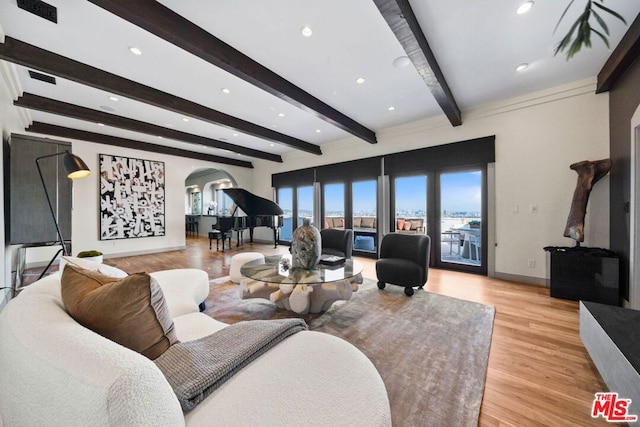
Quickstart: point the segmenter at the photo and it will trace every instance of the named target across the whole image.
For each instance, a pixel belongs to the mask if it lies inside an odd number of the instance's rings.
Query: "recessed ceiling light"
[[[106,126],[102,123],[97,123],[98,126]]]
[[[236,133],[231,134],[235,137],[236,137],[239,135]]]
[[[516,71],[520,72],[523,71],[528,68],[529,64],[525,63],[521,63],[516,67]]]
[[[302,35],[306,37],[311,37],[311,36],[313,33],[313,29],[309,26],[303,26],[300,30]]]
[[[395,107],[393,106],[389,106],[388,109],[388,111],[394,111],[395,109]]]
[[[129,46],[128,49],[131,53],[138,56],[142,55],[142,51],[138,48],[133,46]]]
[[[520,4],[516,10],[516,13],[520,15],[527,13],[533,6],[534,5],[534,1],[527,1],[521,4]]]
[[[320,129],[316,129],[315,132],[317,133],[321,133],[321,130]]]
[[[357,83],[359,84],[363,84],[365,81],[366,80],[362,77],[358,77],[356,80]]]
[[[165,139],[164,138],[163,136],[157,136],[157,138],[161,139]]]
[[[231,91],[227,88],[222,88],[221,91],[226,94],[229,94],[230,92]]]
[[[409,65],[411,61],[410,60],[407,56],[401,56],[395,59],[394,59],[392,63],[394,67],[399,68],[403,68]]]
[[[100,108],[105,111],[111,112],[115,112],[115,109],[109,106],[103,105],[101,105]]]
[[[189,118],[184,117],[183,116],[182,121],[187,122],[189,121]]]
[[[275,145],[272,143],[270,143],[270,146],[272,147]]]
[[[278,117],[283,117],[286,115],[283,113],[278,113]]]
[[[109,98],[110,100],[115,102],[118,101],[118,98],[114,96],[109,96]]]

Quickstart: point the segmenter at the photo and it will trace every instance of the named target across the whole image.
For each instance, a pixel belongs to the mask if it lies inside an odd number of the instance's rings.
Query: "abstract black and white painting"
[[[106,240],[161,236],[165,236],[165,175],[163,162],[100,154],[100,240]]]

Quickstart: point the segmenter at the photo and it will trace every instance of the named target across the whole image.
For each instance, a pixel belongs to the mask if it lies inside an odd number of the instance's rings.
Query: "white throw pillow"
[[[98,263],[81,258],[69,256],[63,256],[60,262],[59,267],[59,271],[62,272],[66,264],[68,263],[75,266],[89,270],[99,272],[107,276],[115,278],[123,278],[129,275],[125,272],[115,267],[103,264]]]

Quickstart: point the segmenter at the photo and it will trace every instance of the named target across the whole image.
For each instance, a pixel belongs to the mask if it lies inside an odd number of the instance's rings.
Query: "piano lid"
[[[233,201],[237,206],[249,216],[254,215],[283,215],[283,211],[277,204],[272,201],[255,195],[243,189],[237,188],[230,188],[228,189],[222,189]]]

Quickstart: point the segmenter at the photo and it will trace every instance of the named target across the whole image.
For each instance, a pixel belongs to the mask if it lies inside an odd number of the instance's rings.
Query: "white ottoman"
[[[260,253],[254,252],[244,252],[235,255],[231,258],[230,273],[230,280],[234,283],[240,283],[243,277],[240,272],[241,266],[250,261],[257,260],[261,260],[262,263],[264,263],[264,255]]]

